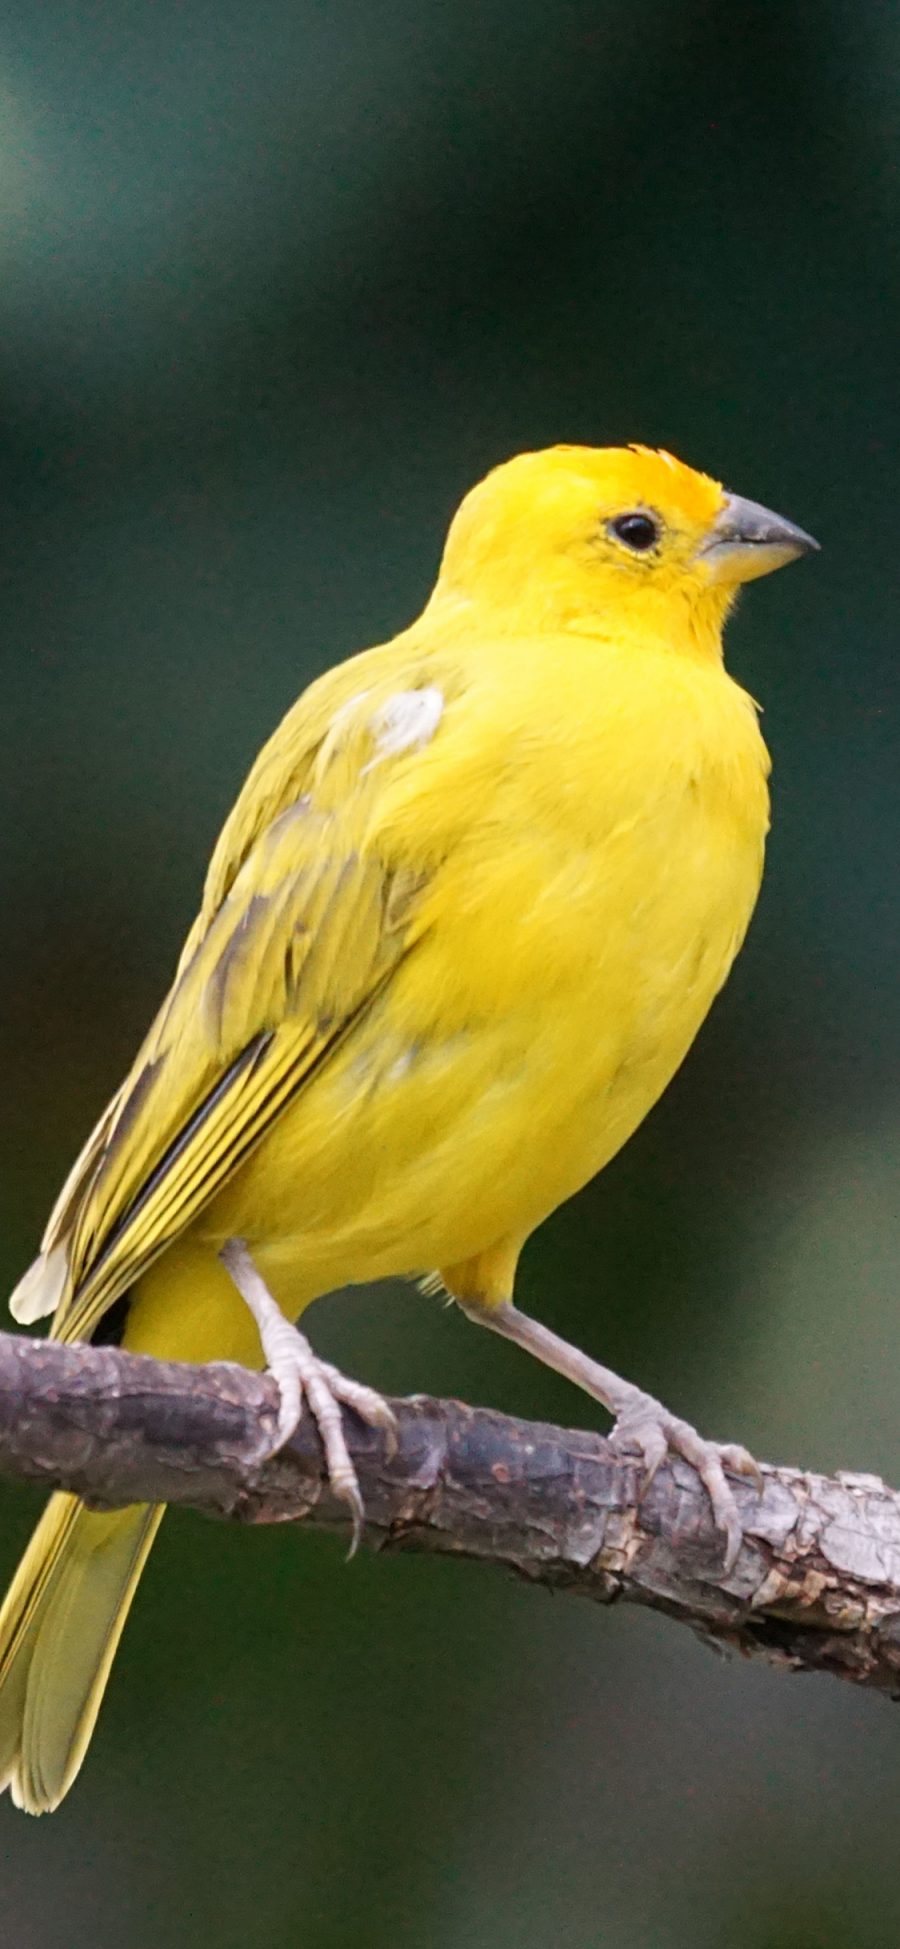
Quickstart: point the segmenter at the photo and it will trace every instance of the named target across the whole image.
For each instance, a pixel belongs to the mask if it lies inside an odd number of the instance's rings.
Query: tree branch
[[[375,1548],[429,1551],[491,1561],[551,1588],[576,1591],[603,1604],[619,1599],[648,1605],[690,1625],[702,1636],[787,1669],[822,1670],[900,1696],[900,1497],[873,1476],[843,1474],[834,1479],[766,1466],[762,1493],[743,1480],[733,1483],[747,1532],[737,1565],[727,1577],[705,1493],[691,1467],[675,1459],[664,1465],[639,1504],[640,1470],[596,1433],[569,1431],[451,1402],[416,1397],[395,1403],[399,1426],[398,1452],[387,1459],[382,1436],[348,1416],[350,1443],[367,1511],[367,1539]],[[307,1419],[281,1454],[265,1459],[276,1421],[276,1391],[272,1381],[234,1366],[165,1363],[103,1347],[66,1346],[0,1333],[0,1473],[75,1491],[99,1508],[162,1499],[222,1518],[253,1523],[296,1521],[347,1531],[349,1517],[323,1480],[321,1449]]]

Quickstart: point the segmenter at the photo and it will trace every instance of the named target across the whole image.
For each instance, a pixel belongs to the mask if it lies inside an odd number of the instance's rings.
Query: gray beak
[[[765,575],[804,554],[818,551],[819,544],[805,531],[759,504],[734,494],[727,494],[723,506],[698,554],[713,582],[738,583]]]

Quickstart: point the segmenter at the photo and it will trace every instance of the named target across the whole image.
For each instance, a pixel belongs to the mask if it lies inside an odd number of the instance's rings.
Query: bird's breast
[[[748,712],[723,713],[723,723],[700,736],[696,726],[653,709],[640,726],[623,723],[620,738],[571,739],[571,750],[536,741],[519,763],[509,753],[485,788],[479,812],[443,856],[424,901],[422,963],[431,962],[435,1006],[443,1021],[458,1013],[461,1021],[534,1009],[545,1023],[561,1016],[580,1039],[601,1017],[630,1035],[670,1014],[673,999],[716,993],[743,938],[758,891],[768,815],[764,749]]]
[[[667,699],[638,697],[592,740],[589,713],[570,723],[568,744],[533,738],[519,766],[507,755],[492,781],[486,781],[479,814],[445,857],[431,887],[422,946],[405,967],[391,1004],[408,1019],[408,1047],[421,1050],[434,1043],[490,1047],[490,1095],[515,1102],[521,1130],[537,1130],[550,1185],[546,1208],[597,1170],[629,1136],[682,1061],[743,940],[759,889],[768,816],[767,760],[749,701],[719,672],[719,686],[674,686]]]

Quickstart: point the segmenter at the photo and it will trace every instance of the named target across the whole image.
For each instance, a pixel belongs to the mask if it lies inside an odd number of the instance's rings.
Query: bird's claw
[[[619,1414],[609,1440],[621,1451],[638,1451],[646,1471],[641,1495],[645,1494],[658,1470],[670,1452],[682,1456],[696,1471],[707,1492],[715,1524],[725,1538],[724,1567],[726,1574],[733,1569],[743,1540],[743,1528],[735,1497],[724,1471],[751,1479],[760,1490],[763,1483],[760,1467],[752,1456],[741,1444],[713,1442],[703,1437],[688,1423],[670,1413],[652,1397],[642,1395]]]
[[[297,1334],[292,1380],[287,1381],[284,1364],[273,1370],[283,1400],[274,1447],[279,1449],[297,1427],[304,1401],[317,1425],[324,1451],[328,1479],[332,1493],[349,1507],[353,1534],[347,1560],[355,1554],[363,1534],[365,1513],[356,1470],[348,1450],[341,1411],[342,1405],[350,1408],[368,1425],[384,1431],[388,1455],[397,1452],[396,1419],[387,1401],[377,1391],[346,1376],[313,1354],[304,1336],[292,1329]],[[284,1425],[285,1392],[290,1406],[290,1425]],[[293,1403],[300,1397],[296,1413]]]

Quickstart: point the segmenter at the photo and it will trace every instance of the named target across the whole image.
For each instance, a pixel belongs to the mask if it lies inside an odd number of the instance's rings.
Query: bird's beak
[[[804,554],[818,551],[819,545],[808,533],[763,506],[734,494],[727,494],[722,508],[698,553],[698,559],[705,567],[711,582],[725,584],[736,584],[764,576]]]

